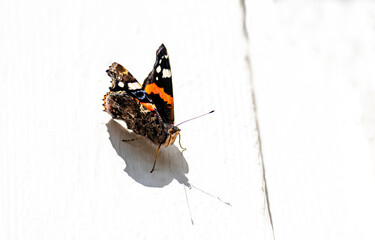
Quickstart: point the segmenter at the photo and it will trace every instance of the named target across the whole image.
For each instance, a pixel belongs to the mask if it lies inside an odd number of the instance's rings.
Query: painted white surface
[[[373,107],[374,96],[362,93],[374,91],[373,85],[375,74],[372,65],[374,61],[374,23],[375,3],[370,1],[311,1],[295,2],[289,1],[265,2],[247,1],[247,24],[249,29],[253,78],[257,100],[257,106],[270,203],[276,239],[374,239],[374,157],[371,161],[369,150],[374,151],[374,142],[367,142],[366,137],[374,134]]]
[[[254,85],[270,204],[276,239],[374,239],[372,228],[374,212],[374,167],[370,154],[374,152],[372,111],[374,70],[370,67],[374,57],[374,4],[370,2],[341,1],[296,3],[288,1],[245,1],[248,40],[244,31],[243,12],[240,2],[226,1],[133,1],[21,1],[1,1],[0,9],[0,239],[273,239],[264,193],[262,165],[251,93]],[[134,137],[102,111],[102,97],[108,89],[110,80],[105,71],[114,60],[122,64],[141,82],[153,67],[156,49],[162,42],[168,47],[173,75],[176,123],[214,109],[214,114],[182,125],[182,145],[188,149],[182,154],[177,145],[162,150],[154,174],[148,174],[156,148],[143,139],[126,144],[120,140]],[[230,206],[196,189],[201,189],[228,202]],[[191,224],[185,189],[191,213],[195,224]],[[188,183],[197,188],[184,188]]]
[[[247,45],[242,32],[242,13],[239,3],[228,1],[211,2],[193,1],[182,3],[174,1],[38,1],[9,1],[0,3],[1,45],[0,71],[1,75],[0,154],[0,239],[231,239],[246,239],[250,236],[260,239],[271,239],[272,235],[262,188],[262,173],[256,139],[250,93],[249,72],[245,60]],[[123,64],[142,82],[153,66],[156,50],[162,42],[168,47],[173,74],[176,123],[214,109],[215,114],[182,125],[182,143],[188,150],[183,153],[175,146],[162,150],[154,174],[149,173],[156,148],[141,140],[126,145],[119,140],[133,136],[125,131],[102,110],[102,99],[111,82],[105,71],[113,60]],[[187,182],[230,203],[232,207],[194,188],[187,191],[191,212],[195,225],[191,224],[184,186]]]

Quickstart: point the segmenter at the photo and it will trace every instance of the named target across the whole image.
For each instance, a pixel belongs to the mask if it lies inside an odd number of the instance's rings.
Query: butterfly
[[[158,146],[151,173],[154,171],[157,159],[161,146],[167,147],[173,144],[178,136],[180,136],[180,129],[174,125],[174,105],[172,81],[172,76],[168,53],[166,48],[163,43],[156,52],[156,60],[152,70],[144,81],[142,86],[125,67],[115,62],[112,64],[106,72],[111,78],[111,82],[110,91],[106,93],[103,99],[104,110],[115,119],[119,119],[125,121],[127,127],[137,134],[145,137]],[[179,142],[182,149],[181,143]]]

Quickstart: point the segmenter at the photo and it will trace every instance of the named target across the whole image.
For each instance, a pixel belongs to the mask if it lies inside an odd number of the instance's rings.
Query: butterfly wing
[[[166,48],[163,43],[159,48],[156,53],[156,60],[153,69],[145,80],[143,84],[143,88],[150,98],[155,105],[164,123],[174,124],[174,102],[173,97],[172,76],[168,53]]]
[[[131,95],[126,91],[118,91],[112,92],[112,91],[107,93],[104,97],[104,110],[108,113],[114,118],[124,120],[128,128],[138,135],[145,136],[149,139],[154,143],[158,145],[163,144],[167,138],[167,134],[164,130],[164,126],[156,114],[145,107],[141,102]]]
[[[149,110],[153,112],[161,118],[156,108],[156,107],[151,98],[142,87],[142,86],[132,75],[128,70],[121,65],[115,62],[111,65],[107,71],[107,73],[111,78],[111,82],[112,84],[110,88],[111,92],[124,91],[133,96],[137,100],[145,107]]]

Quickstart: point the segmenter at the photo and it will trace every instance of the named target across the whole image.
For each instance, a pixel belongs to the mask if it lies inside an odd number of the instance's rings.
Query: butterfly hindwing
[[[159,48],[156,53],[156,60],[153,69],[145,80],[143,84],[143,88],[152,100],[156,107],[164,123],[173,124],[174,122],[174,104],[173,95],[172,80],[172,76],[168,53],[166,48],[163,43]]]
[[[139,135],[145,136],[149,139],[156,144],[160,144],[164,143],[166,138],[167,138],[167,134],[164,130],[164,126],[156,114],[148,109],[138,100],[127,92],[125,91],[118,91],[112,92],[112,91],[107,93],[104,97],[104,110],[112,116],[113,118],[122,120],[126,122],[127,127]]]

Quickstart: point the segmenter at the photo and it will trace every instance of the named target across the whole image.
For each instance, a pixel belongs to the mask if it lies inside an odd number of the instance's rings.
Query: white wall
[[[249,28],[251,57],[258,112],[269,193],[269,197],[276,239],[373,239],[374,193],[374,156],[369,154],[375,150],[373,139],[375,122],[373,109],[375,96],[373,63],[375,59],[374,43],[375,33],[373,28],[374,24],[375,3],[368,1],[334,1],[320,2],[306,1],[302,2],[282,1],[258,4],[254,1],[248,1],[247,23]]]

